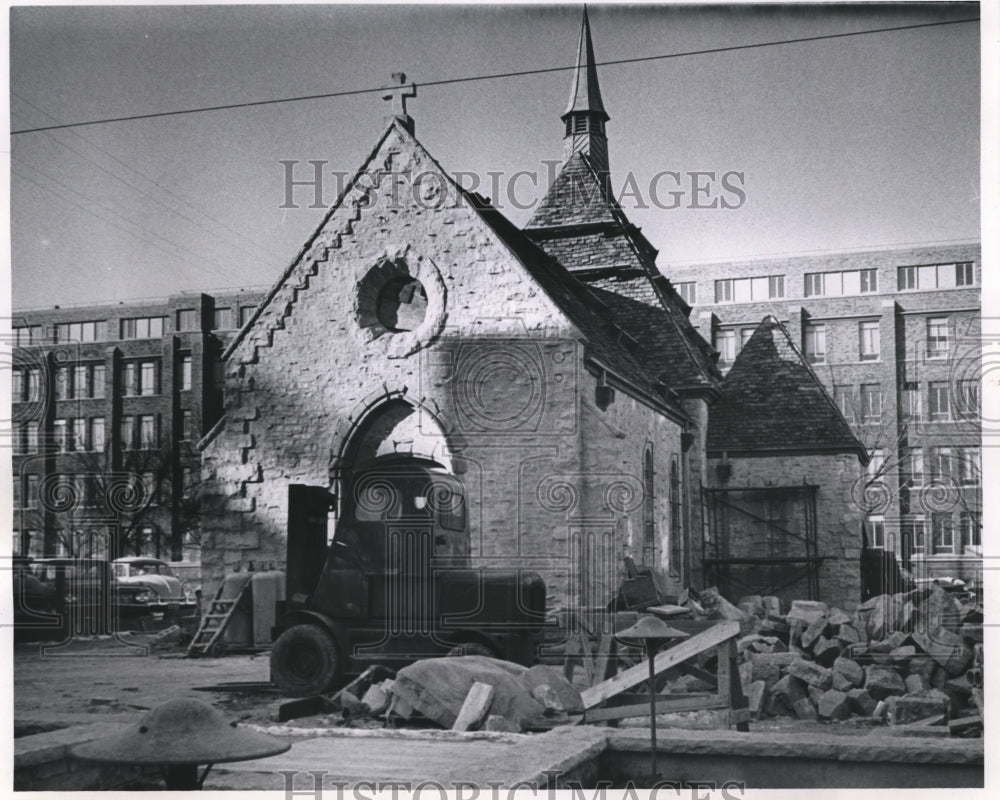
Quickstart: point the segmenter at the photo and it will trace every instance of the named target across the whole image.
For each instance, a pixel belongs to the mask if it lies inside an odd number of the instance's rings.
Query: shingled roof
[[[715,362],[715,352],[693,327],[688,318],[690,310],[655,265],[657,251],[636,226],[630,222],[612,195],[605,179],[595,170],[585,154],[577,153],[568,160],[526,226],[524,233],[605,301],[613,320],[638,340],[645,366],[675,389],[717,389],[722,379]]]
[[[707,447],[710,454],[806,452],[823,453],[855,453],[863,463],[867,463],[868,455],[819,379],[794,344],[787,330],[772,316],[768,316],[759,325],[736,359],[723,384],[723,398],[710,408]]]

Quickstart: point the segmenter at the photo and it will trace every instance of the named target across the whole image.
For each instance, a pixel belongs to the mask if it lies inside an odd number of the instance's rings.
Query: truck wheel
[[[340,651],[330,634],[315,624],[300,624],[289,628],[279,637],[271,652],[270,665],[273,681],[285,696],[298,697],[319,695],[328,690],[341,675]]]
[[[492,658],[497,657],[491,648],[483,644],[476,642],[469,642],[457,645],[447,652],[447,656],[451,657],[458,656],[484,656]]]

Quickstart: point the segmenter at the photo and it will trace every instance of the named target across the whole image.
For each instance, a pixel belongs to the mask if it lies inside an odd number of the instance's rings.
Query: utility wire
[[[293,97],[142,114],[16,130],[11,131],[10,135],[16,135],[94,125],[165,117],[324,99],[372,93],[385,91],[386,86]],[[803,43],[883,33],[976,22],[979,18],[961,19],[814,36],[674,53],[597,62],[597,66],[605,66],[646,62],[700,55],[730,52],[791,44]],[[578,65],[574,65],[491,74],[422,82],[421,87],[439,86],[575,70]]]
[[[75,131],[67,132],[94,148],[133,173],[150,182],[154,186],[192,209],[200,215],[231,233],[236,246],[252,258],[261,263],[259,254],[253,252],[244,246],[244,242],[251,244],[270,258],[282,260],[281,256],[270,252],[258,244],[243,236],[195,205],[174,193],[151,178],[100,147]],[[198,220],[175,209],[153,194],[119,176],[94,159],[74,148],[51,133],[45,132],[46,137],[93,165],[109,176],[152,200],[163,208],[218,238],[218,230],[210,228]],[[58,119],[19,94],[12,92],[13,96],[45,116],[58,122]]]

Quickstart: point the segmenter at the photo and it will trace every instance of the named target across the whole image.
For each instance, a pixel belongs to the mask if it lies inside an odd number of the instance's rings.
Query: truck
[[[435,462],[411,457],[383,458],[346,480],[346,492],[332,538],[327,534],[329,514],[337,508],[337,498],[322,487],[291,485],[289,489],[285,599],[279,602],[270,663],[272,680],[286,697],[320,695],[376,663],[396,669],[421,658],[467,654],[487,655],[529,666],[536,662],[546,621],[546,586],[539,573],[522,569],[473,567],[470,560],[468,501],[461,481]]]

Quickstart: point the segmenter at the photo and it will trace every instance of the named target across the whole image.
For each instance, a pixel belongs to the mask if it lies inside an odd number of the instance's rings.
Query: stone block
[[[771,595],[761,597],[761,601],[765,608],[769,617],[773,618],[781,616],[781,605],[780,600],[777,596]]]
[[[787,669],[789,674],[808,684],[824,690],[831,688],[832,682],[832,670],[818,664],[799,658],[792,662]]]
[[[844,624],[837,628],[836,638],[842,645],[846,646],[860,642],[860,636],[856,628],[850,624]]]
[[[815,686],[807,685],[807,694],[814,706],[818,706],[820,700],[825,691]]]
[[[756,719],[760,717],[763,707],[766,685],[764,681],[755,681],[748,686],[746,692],[748,704],[748,708],[752,718]]]
[[[829,629],[827,618],[823,616],[819,616],[810,623],[806,629],[801,635],[800,641],[802,648],[811,649],[815,643],[827,633]]]
[[[852,687],[860,687],[864,683],[865,677],[864,671],[860,665],[854,660],[844,657],[838,657],[833,663],[832,667],[835,681],[838,676],[844,680]]]
[[[803,697],[793,703],[793,711],[796,717],[801,720],[813,721],[817,721],[817,713],[816,708],[811,700],[807,697]]]
[[[787,618],[790,623],[794,620],[802,621],[807,626],[813,623],[817,618],[826,618],[829,612],[829,608],[826,603],[817,601],[793,600]]]
[[[813,647],[813,655],[815,662],[825,667],[831,667],[836,659],[840,656],[841,650],[841,646],[835,640],[831,640],[821,636],[816,642]]]
[[[822,719],[838,720],[847,719],[850,715],[850,701],[846,693],[834,689],[830,689],[823,693],[817,706],[818,717]]]
[[[843,625],[850,624],[852,620],[851,616],[841,609],[835,607],[830,610],[828,621],[831,626],[837,627]]]
[[[925,691],[931,688],[929,681],[923,675],[917,674],[908,674],[904,680],[907,694],[913,694],[919,692]]]
[[[915,646],[911,645],[905,645],[896,648],[891,651],[890,655],[894,661],[907,661],[916,655],[917,651]]]
[[[913,638],[917,645],[929,655],[953,678],[963,673],[973,658],[973,651],[958,635],[940,626],[927,633],[921,631],[913,633]]]
[[[856,688],[847,691],[847,695],[850,701],[857,712],[864,716],[872,716],[875,712],[877,704],[876,700],[863,688]]]
[[[751,655],[752,674],[750,678],[754,681],[763,680],[770,687],[777,683],[781,675],[782,670],[795,660],[796,656],[791,653],[756,653]]]
[[[790,707],[799,699],[806,695],[806,684],[801,680],[791,675],[784,675],[771,689],[771,693],[785,700]]]
[[[894,724],[907,724],[933,716],[945,715],[946,719],[951,706],[946,693],[934,689],[930,689],[919,693],[907,694],[896,698],[894,710]]]
[[[910,674],[917,674],[921,675],[929,682],[937,666],[931,657],[926,656],[924,657],[916,657],[911,659],[908,664],[908,670]]]
[[[865,671],[865,689],[875,700],[882,700],[890,696],[904,694],[906,690],[905,684],[902,678],[896,670],[889,667],[875,664],[868,666]]]
[[[489,715],[482,728],[487,731],[520,733],[521,729],[519,725],[503,716],[497,715]]]

